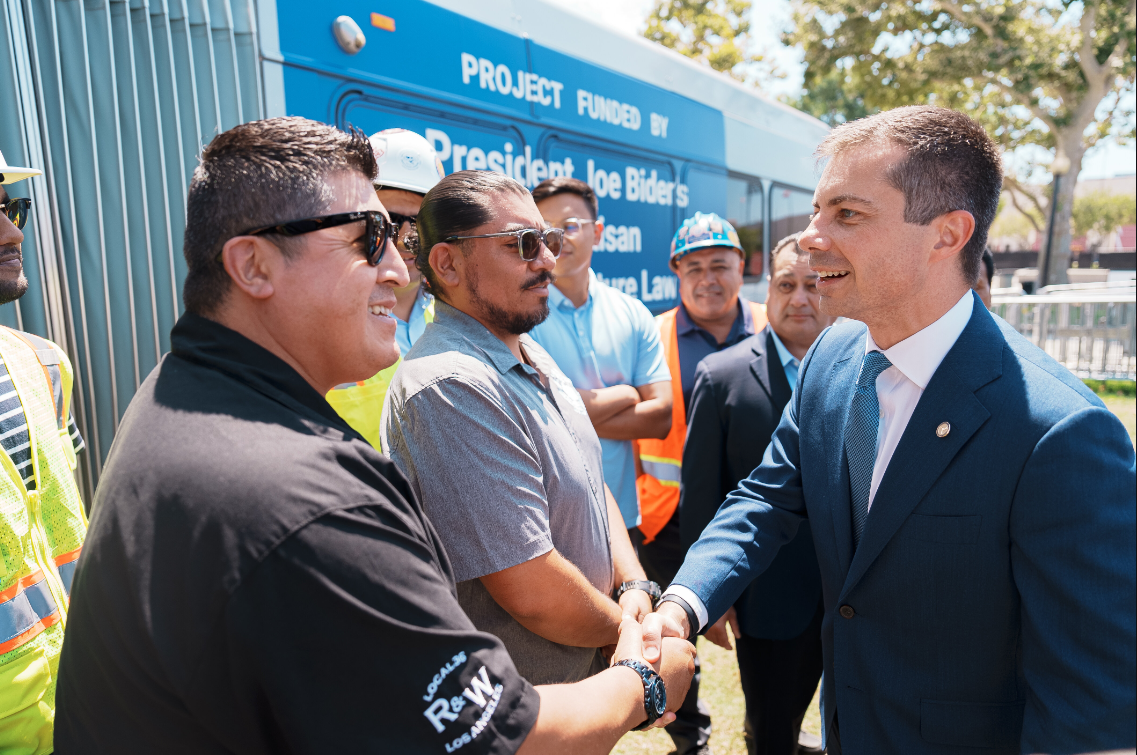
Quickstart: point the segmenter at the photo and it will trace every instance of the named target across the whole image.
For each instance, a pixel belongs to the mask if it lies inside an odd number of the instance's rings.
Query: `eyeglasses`
[[[558,257],[561,251],[565,230],[558,228],[554,228],[542,230],[529,228],[491,234],[464,236],[451,236],[444,239],[445,242],[473,239],[503,237],[512,236],[518,238],[518,248],[521,258],[526,261],[532,261],[536,259],[540,251],[542,244],[548,249],[554,258]]]
[[[582,232],[583,228],[596,222],[594,220],[577,218],[573,217],[564,220],[560,225],[566,236],[575,236]]]
[[[362,220],[366,221],[367,250],[366,257],[370,265],[377,266],[383,258],[387,248],[387,241],[395,242],[400,226],[390,221],[378,211],[358,211],[292,221],[283,224],[249,230],[239,235],[253,235],[278,234],[291,237],[305,234],[328,228],[344,225]]]
[[[417,228],[417,215],[406,215],[389,211],[389,215],[392,223],[396,229],[395,234],[396,246],[409,253],[416,253],[418,237]],[[405,224],[409,226],[407,232],[403,234],[402,229]]]
[[[9,198],[7,202],[0,204],[0,208],[7,217],[17,228],[22,230],[25,226],[29,216],[32,203],[31,198]]]

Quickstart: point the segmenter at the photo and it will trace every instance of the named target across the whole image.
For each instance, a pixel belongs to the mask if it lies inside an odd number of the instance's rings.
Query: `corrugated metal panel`
[[[17,303],[0,308],[0,323],[40,334],[65,346],[77,371],[73,411],[89,447],[80,471],[85,495],[89,501],[120,419],[139,384],[169,348],[169,331],[182,309],[180,294],[185,268],[181,250],[186,189],[202,144],[223,130],[263,116],[265,107],[253,0],[9,0],[4,0],[0,44],[0,148],[11,163],[43,168],[45,176],[8,187],[13,196],[33,196],[33,220],[25,230],[24,257],[30,292]]]

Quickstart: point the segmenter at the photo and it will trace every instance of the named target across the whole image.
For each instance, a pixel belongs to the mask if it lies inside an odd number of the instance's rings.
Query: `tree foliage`
[[[748,80],[747,64],[762,62],[763,58],[748,51],[750,23],[745,17],[750,8],[750,0],[660,0],[648,18],[644,36],[651,40],[742,81]]]
[[[1104,191],[1095,191],[1076,198],[1074,202],[1072,215],[1074,227],[1080,235],[1093,231],[1103,235],[1109,234],[1122,226],[1137,223],[1137,196],[1111,193]]]
[[[801,107],[834,123],[858,115],[910,104],[933,103],[962,110],[977,118],[1006,150],[1035,144],[1070,162],[1070,176],[1077,177],[1085,150],[1108,135],[1125,140],[1134,138],[1135,50],[1134,0],[823,0],[795,0],[795,28],[784,36],[785,43],[803,47],[807,63]],[[1074,180],[1060,182],[1053,271],[1064,277],[1070,237],[1070,220]],[[1017,187],[1017,176],[1008,177],[1008,188]]]

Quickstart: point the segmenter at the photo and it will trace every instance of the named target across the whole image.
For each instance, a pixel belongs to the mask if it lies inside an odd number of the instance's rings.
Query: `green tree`
[[[802,106],[818,115],[832,111],[831,122],[902,105],[932,103],[965,111],[982,122],[1006,151],[1033,144],[1053,152],[1054,165],[1068,164],[1068,179],[1059,182],[1050,282],[1065,282],[1069,258],[1073,188],[1086,150],[1103,138],[1134,139],[1135,50],[1135,0],[904,0],[795,0],[795,28],[784,36],[786,44],[802,46],[807,61]],[[1015,175],[1008,175],[1006,188],[1024,197],[1035,197]]]
[[[644,37],[703,63],[740,81],[752,80],[751,64],[763,62],[763,56],[748,52],[750,23],[745,17],[750,8],[750,0],[660,0],[648,18]]]
[[[864,98],[850,87],[844,72],[839,68],[835,68],[822,76],[815,78],[798,99],[789,101],[793,106],[818,118],[831,126],[834,126],[878,112],[879,108],[871,108],[866,105]]]
[[[1137,196],[1111,193],[1104,191],[1094,191],[1074,199],[1072,216],[1074,228],[1078,234],[1085,234],[1091,231],[1104,235],[1109,234],[1122,226],[1137,223]]]

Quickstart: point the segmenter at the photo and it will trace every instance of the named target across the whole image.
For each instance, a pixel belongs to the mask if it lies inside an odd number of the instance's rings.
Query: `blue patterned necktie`
[[[875,461],[879,419],[879,405],[876,389],[876,378],[892,364],[880,351],[872,351],[865,355],[845,430],[844,441],[849,470],[854,547],[858,546],[863,533],[868,513],[870,491]]]

